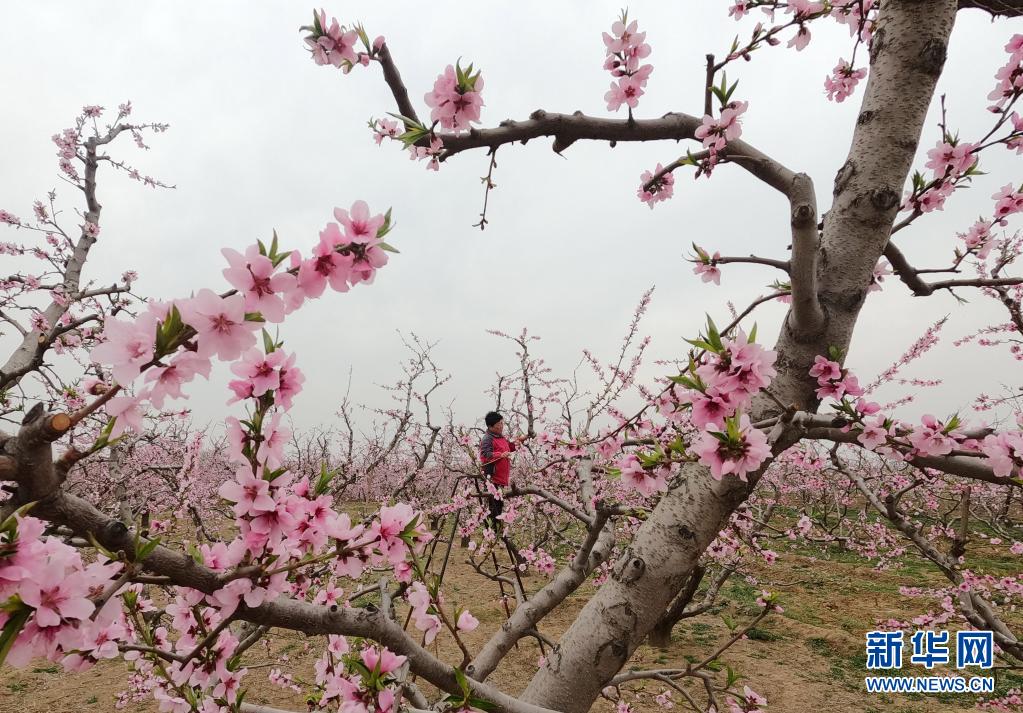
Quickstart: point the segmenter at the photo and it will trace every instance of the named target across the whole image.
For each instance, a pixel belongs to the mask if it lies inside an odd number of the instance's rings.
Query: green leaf
[[[125,605],[130,611],[136,608],[138,596],[138,592],[129,589],[121,593],[122,600],[124,601]]]
[[[4,520],[0,525],[0,532],[16,533],[17,521],[17,516],[22,516],[30,510],[37,502],[33,501],[22,506]]]
[[[362,24],[361,23],[355,27],[356,30],[360,39],[368,51],[371,49],[370,41],[366,32]]]
[[[88,532],[88,538],[93,547],[103,554],[104,556],[113,561],[118,561],[120,558],[114,553],[107,549],[102,545],[96,539],[92,532]]]
[[[0,632],[0,667],[3,664],[18,635],[27,621],[33,610],[26,605],[21,604],[17,610],[11,615]]]
[[[704,391],[704,386],[701,381],[689,377],[683,374],[670,377],[668,379],[674,383],[682,385],[694,390],[700,391]]]
[[[278,469],[271,471],[264,469],[263,479],[271,482],[282,475],[288,472],[288,467],[283,467]]]
[[[322,495],[326,493],[333,478],[337,475],[339,471],[328,469],[326,463],[321,464],[321,471],[314,488],[314,494],[317,496]]]
[[[655,466],[661,462],[661,458],[657,453],[649,454],[641,452],[637,452],[636,454],[644,468],[647,468]]]
[[[422,139],[427,138],[430,134],[430,130],[425,128],[413,128],[407,130],[397,138],[402,141],[405,148],[407,148],[415,144]]]
[[[277,254],[271,261],[274,267],[278,266],[283,262],[291,255],[292,251],[285,251],[285,252]]]
[[[145,543],[141,548],[136,548],[136,552],[135,561],[143,561],[153,552],[160,543],[159,538],[155,538]]]
[[[722,343],[720,334],[715,324],[709,314],[707,317],[708,330],[707,341],[714,347],[714,351],[720,353],[724,348]]]
[[[454,671],[455,678],[465,698],[468,698],[470,694],[470,690],[467,678],[462,670],[456,668]]]
[[[728,89],[726,93],[726,103],[727,103],[737,87],[738,83],[737,79]]]
[[[420,513],[416,513],[416,514],[399,535],[400,540],[401,539],[411,546],[413,544],[411,540],[420,520]]]
[[[727,677],[726,688],[730,687],[742,677],[729,666],[726,666],[727,673]]]
[[[954,430],[961,425],[962,422],[959,416],[958,411],[949,418],[943,430],[943,433],[947,434]]]
[[[385,213],[384,219],[385,217],[384,223],[377,232],[377,238],[382,238],[392,230],[394,226],[392,222],[392,209],[390,206]]]
[[[273,340],[270,336],[266,329],[262,329],[262,333],[264,349],[265,353],[269,355],[275,351],[276,346]]]
[[[403,115],[390,112],[387,112],[388,115],[401,121],[408,128],[417,128],[425,130],[427,128],[414,119]]]

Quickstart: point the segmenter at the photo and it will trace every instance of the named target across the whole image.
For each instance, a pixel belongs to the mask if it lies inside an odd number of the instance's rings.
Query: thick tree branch
[[[592,526],[593,522],[593,518],[586,514],[585,512],[553,494],[541,488],[534,486],[523,486],[513,483],[507,496],[506,497],[533,495],[541,498],[560,508],[570,515],[576,518],[588,526]]]
[[[403,83],[399,72],[390,53],[388,46],[385,42],[378,51],[377,57],[382,67],[385,81],[391,89],[401,115],[415,121],[419,122],[417,113],[409,97],[407,89]],[[406,126],[407,129],[412,127]]]
[[[772,267],[783,271],[788,274],[791,266],[789,261],[778,260],[769,258],[764,258],[753,255],[748,256],[730,256],[715,258],[712,259],[712,264],[716,265],[729,264],[754,264]]]
[[[932,456],[908,456],[905,461],[920,468],[928,468],[974,480],[1019,488],[1023,488],[1023,481],[1018,478],[997,476],[990,467],[985,464],[985,458],[958,455]],[[819,440],[827,440],[863,447],[857,440],[857,433],[836,428],[809,428],[804,431],[804,437]]]
[[[492,636],[466,670],[467,674],[477,680],[485,680],[495,669],[519,639],[529,635],[539,621],[565,600],[567,596],[577,589],[591,572],[608,557],[614,544],[613,528],[607,525],[607,515],[599,512],[589,530],[587,538],[571,562],[528,601],[518,606],[504,625]]]
[[[884,255],[888,260],[897,276],[915,295],[929,295],[931,291],[925,281],[920,278],[918,271],[911,266],[903,253],[889,240],[884,250]]]
[[[669,113],[658,119],[612,119],[591,117],[579,112],[568,114],[549,113],[539,108],[525,121],[506,120],[497,127],[489,129],[474,129],[462,134],[440,133],[444,148],[442,160],[466,150],[486,147],[491,153],[502,145],[516,142],[525,143],[531,139],[547,136],[554,138],[552,149],[559,153],[578,140],[597,140],[611,142],[695,139],[695,130],[703,123],[700,117],[679,113]],[[790,194],[794,173],[744,141],[736,140],[729,142],[725,156],[730,161],[738,164],[763,181],[786,195]],[[417,115],[385,42],[379,53],[379,59],[384,72],[384,78],[402,114],[418,121]]]
[[[979,288],[1015,286],[1023,283],[1023,278],[1013,277],[1007,277],[1005,278],[978,278],[954,279],[931,283],[927,286],[933,291],[958,287],[975,287]]]
[[[825,324],[826,317],[818,299],[817,279],[818,257],[820,250],[816,201],[812,180],[804,172],[794,175],[788,195],[791,205],[792,251],[791,270],[792,307],[789,314],[789,327],[798,339],[814,339],[819,335]]]
[[[884,254],[898,277],[916,296],[929,296],[939,290],[960,287],[990,288],[1011,286],[1023,284],[1023,278],[1013,277],[969,278],[944,280],[936,282],[928,283],[920,277],[924,270],[917,270],[911,266],[905,256],[893,243],[889,242],[885,249]]]
[[[525,143],[531,139],[550,136],[554,138],[553,150],[560,153],[578,140],[590,140],[617,142],[694,139],[696,130],[702,123],[701,118],[681,113],[669,113],[657,119],[616,119],[592,117],[579,112],[572,114],[549,113],[543,110],[536,110],[524,121],[506,120],[497,127],[488,129],[474,129],[462,134],[440,134],[444,144],[445,158],[467,150],[484,147],[492,150],[502,145],[516,142]],[[741,166],[761,180],[788,196],[795,174],[781,164],[742,140],[730,141],[726,153],[728,160]]]
[[[993,17],[1016,17],[1023,16],[1023,0],[959,0],[958,5],[958,10],[967,9],[979,9],[988,13]]]

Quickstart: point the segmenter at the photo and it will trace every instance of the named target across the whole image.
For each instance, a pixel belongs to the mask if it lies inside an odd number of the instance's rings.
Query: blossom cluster
[[[840,103],[853,94],[860,80],[866,77],[868,71],[862,68],[856,69],[847,61],[843,59],[838,62],[832,73],[825,81],[825,89],[828,99]]]
[[[1023,34],[1014,34],[1004,48],[1009,57],[1005,64],[995,74],[996,84],[987,98],[995,103],[988,108],[995,113],[1002,113],[1018,99],[1023,92]]]
[[[691,261],[695,264],[693,272],[701,277],[702,282],[707,283],[712,282],[716,285],[720,285],[720,278],[721,272],[716,261],[721,257],[719,252],[710,253],[694,243],[693,245],[695,256]]]
[[[742,132],[741,124],[739,118],[747,110],[748,102],[733,102],[726,105],[721,112],[718,118],[707,115],[703,118],[701,126],[696,129],[695,137],[701,140],[706,148],[715,153],[719,153],[724,150],[729,142],[739,138]]]
[[[282,352],[262,355],[255,351],[258,331],[264,323],[279,323],[306,300],[320,297],[327,286],[343,293],[356,284],[372,282],[376,271],[387,263],[387,244],[382,241],[390,225],[388,215],[371,215],[366,203],[357,200],[350,210],[334,209],[336,221],[326,224],[310,257],[304,260],[298,251],[278,253],[276,239],[269,249],[261,244],[248,248],[243,255],[229,248],[223,251],[229,265],[222,273],[235,290],[223,296],[203,288],[191,298],[168,303],[152,301],[135,320],[108,318],[102,334],[104,342],[92,351],[93,361],[108,366],[120,387],[129,386],[146,368],[145,386],[132,395],[123,394],[112,397],[106,404],[107,413],[116,418],[109,437],[117,439],[127,428],[140,433],[146,402],[160,409],[167,398],[182,399],[182,387],[197,376],[209,377],[212,359],[235,363],[231,371],[243,378],[230,383],[237,398],[260,396],[272,389],[279,404],[288,407],[303,377],[291,358]]]
[[[689,372],[673,379],[677,383],[673,388],[677,402],[689,405],[689,420],[700,432],[692,447],[700,462],[710,468],[712,476],[719,479],[730,474],[745,480],[747,474],[756,470],[771,455],[766,434],[753,426],[744,410],[748,409],[755,394],[766,388],[777,373],[774,367],[776,353],[757,344],[741,329],[734,337],[722,337],[710,322],[706,338],[693,343],[705,350],[700,362],[691,366]]]
[[[325,11],[313,12],[313,24],[302,28],[310,33],[304,39],[313,60],[317,65],[338,67],[347,75],[356,65],[367,66],[371,60],[376,58],[384,44],[384,37],[378,36],[371,44],[363,28],[358,25],[350,28],[340,24],[336,18],[331,18],[328,24]],[[361,41],[362,49],[356,50]]]
[[[928,160],[926,167],[932,170],[932,178],[925,179],[917,172],[913,177],[913,189],[904,200],[902,209],[924,213],[942,209],[945,201],[956,189],[959,185],[976,173],[978,161],[976,153],[979,149],[978,145],[959,141],[955,138],[946,134],[927,154]]]
[[[431,112],[431,121],[439,123],[442,128],[457,133],[467,131],[472,124],[480,121],[481,109],[484,104],[481,94],[484,83],[480,70],[474,72],[472,63],[464,70],[459,63],[446,67],[443,73],[437,76],[432,91],[426,93],[424,99]]]
[[[899,461],[911,460],[915,457],[944,456],[956,451],[963,451],[985,457],[996,477],[1015,477],[1023,463],[1023,431],[1011,430],[994,433],[982,425],[976,435],[966,430],[964,421],[955,415],[943,421],[930,414],[924,414],[918,423],[898,421],[881,413],[881,406],[862,397],[864,393],[855,376],[832,359],[818,354],[809,374],[818,380],[818,397],[831,398],[841,402],[835,409],[851,420],[841,430],[854,431],[856,442],[864,448],[877,452],[892,460]],[[850,398],[860,397],[853,403]]]
[[[848,370],[843,368],[838,362],[818,354],[809,372],[810,376],[816,378],[818,386],[816,393],[819,399],[832,398],[840,401],[844,396],[861,396],[864,392],[860,386],[857,377]]]
[[[631,110],[636,108],[653,69],[652,64],[640,62],[651,54],[651,46],[645,42],[646,32],[639,32],[637,20],[629,21],[627,14],[623,12],[622,17],[611,25],[611,33],[602,33],[606,56],[604,67],[616,81],[612,81],[609,91],[604,96],[609,111],[619,111],[623,104]]]
[[[317,705],[323,709],[332,704],[352,713],[397,713],[401,699],[400,684],[395,676],[405,664],[407,657],[395,654],[385,647],[362,641],[354,650],[344,636],[329,635],[326,650],[314,663],[316,688],[319,694]]]
[[[641,183],[637,191],[637,196],[652,209],[656,203],[667,200],[673,196],[674,175],[670,170],[666,170],[659,162],[654,171],[646,171],[641,174]]]
[[[729,10],[729,15],[739,21],[757,7],[766,14],[769,22],[774,23],[777,9],[783,6],[787,21],[767,27],[761,21],[756,24],[750,40],[744,45],[734,44],[725,63],[741,58],[748,61],[752,58],[752,52],[765,45],[776,46],[782,43],[778,36],[789,28],[795,27],[796,31],[787,42],[787,47],[800,51],[806,48],[811,40],[810,22],[828,17],[848,27],[850,35],[856,38],[851,60],[840,59],[830,76],[825,79],[825,92],[830,100],[841,102],[853,94],[858,83],[867,75],[867,69],[854,67],[857,48],[862,43],[869,43],[872,38],[878,6],[875,0],[836,0],[828,3],[811,0],[793,0],[783,3],[772,0],[735,0]]]
[[[119,655],[117,642],[125,638],[127,631],[117,601],[110,600],[97,611],[96,603],[123,566],[102,557],[92,564],[85,564],[77,550],[53,536],[44,536],[44,522],[18,512],[0,526],[0,625],[4,638],[12,641],[5,661],[11,665],[23,666],[36,657],[63,662],[67,669],[78,670],[100,659],[114,658]]]

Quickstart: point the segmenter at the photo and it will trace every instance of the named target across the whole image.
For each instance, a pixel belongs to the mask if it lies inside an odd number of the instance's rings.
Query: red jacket
[[[488,430],[481,443],[480,450],[484,473],[490,477],[492,482],[498,486],[508,486],[510,482],[510,460],[502,455],[516,450],[516,444],[511,441]]]

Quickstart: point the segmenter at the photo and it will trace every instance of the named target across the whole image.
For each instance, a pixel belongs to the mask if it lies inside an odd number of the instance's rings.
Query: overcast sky
[[[484,330],[518,331],[524,325],[543,339],[536,349],[559,374],[568,375],[585,347],[610,360],[643,291],[657,286],[643,332],[652,336],[651,359],[677,357],[709,313],[725,323],[729,299],[741,309],[779,275],[764,267],[726,267],[720,288],[703,285],[683,259],[693,241],[724,254],[788,257],[787,201],[736,167],[722,166],[709,181],[680,170],[673,199],[651,211],[634,197],[640,173],[680,155],[674,143],[623,145],[576,144],[559,158],[544,140],[502,148],[485,233],[476,229],[488,159],[481,152],[462,154],[432,173],[393,146],[376,147],[365,122],[396,109],[376,65],[346,75],[311,63],[297,28],[310,21],[310,9],[299,2],[135,3],[5,3],[0,61],[2,159],[0,163],[0,207],[27,217],[33,201],[55,186],[67,209],[77,206],[72,189],[58,182],[52,134],[69,125],[84,104],[134,103],[136,120],[170,122],[171,131],[152,138],[148,153],[120,141],[111,152],[178,189],[154,192],[106,169],[100,177],[103,231],[87,273],[101,282],[135,268],[139,293],[164,299],[223,284],[221,247],[243,248],[277,229],[285,246],[309,250],[334,208],[363,198],[379,212],[392,205],[397,225],[389,240],[401,250],[371,285],[313,302],[287,320],[281,333],[308,377],[293,414],[300,426],[329,422],[353,370],[353,399],[373,406],[387,403],[375,384],[390,383],[400,374],[401,330],[438,342],[435,361],[454,375],[443,396],[463,421],[477,420],[491,405],[483,394],[496,372],[515,368],[513,349]],[[344,22],[362,21],[371,37],[384,34],[417,107],[437,74],[460,57],[483,69],[485,126],[543,109],[606,116],[602,32],[618,16],[618,2],[431,3],[427,5],[348,1],[325,8]],[[814,177],[821,211],[827,210],[834,174],[845,160],[861,92],[843,105],[825,100],[822,80],[851,46],[846,29],[816,22],[813,41],[803,53],[777,46],[728,73],[741,81],[735,97],[749,101],[742,136],[789,167]],[[952,346],[952,340],[1005,317],[994,302],[966,292],[972,303],[961,306],[948,294],[920,300],[892,281],[867,301],[848,361],[865,382],[889,365],[935,320],[950,315],[943,344],[905,375],[946,380],[946,388],[922,391],[905,416],[965,408],[978,392],[1000,393],[1003,383],[1018,383],[1016,365],[1001,351]],[[756,18],[736,25],[722,0],[665,3],[645,0],[629,6],[652,47],[653,74],[636,115],[651,118],[672,110],[701,113],[704,54],[725,52],[737,30],[747,37]],[[965,140],[979,138],[990,125],[986,96],[1005,57],[1001,47],[1021,23],[988,21],[981,12],[960,13],[938,92],[948,94],[949,120]],[[991,173],[898,238],[914,265],[946,265],[958,232],[992,207],[989,196],[1005,183],[1021,181],[1016,154],[985,152],[981,168]],[[226,395],[221,377],[191,399],[199,419],[220,419]],[[784,309],[773,305],[756,312],[763,341],[771,341]],[[933,110],[922,141],[921,156],[939,137]],[[906,389],[896,386],[880,394],[893,399]]]

